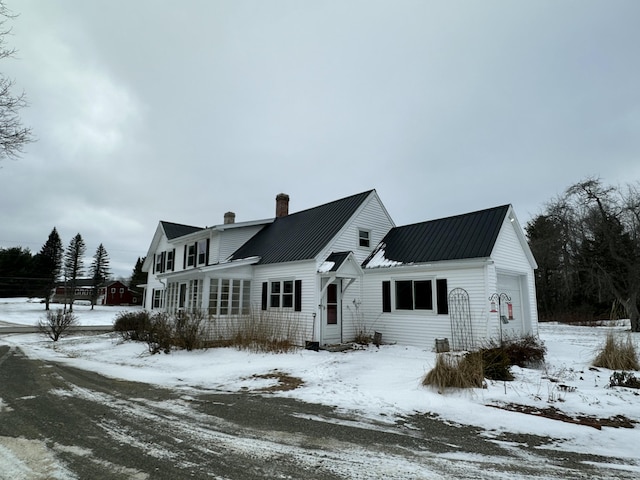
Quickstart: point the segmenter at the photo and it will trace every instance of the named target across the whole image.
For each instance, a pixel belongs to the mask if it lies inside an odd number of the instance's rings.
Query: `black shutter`
[[[171,270],[174,271],[175,269],[176,260],[175,255],[175,247],[172,251],[172,261],[171,266],[172,266]]]
[[[184,247],[183,264],[183,270],[186,269],[186,261],[187,255],[188,245],[185,244]]]
[[[153,256],[152,273],[155,274],[156,257],[156,254],[153,255]]]
[[[391,312],[391,281],[382,281],[382,308],[383,312]]]
[[[438,314],[448,314],[448,296],[447,279],[437,279],[436,281],[437,311]]]
[[[268,286],[267,282],[263,282],[262,285],[262,290],[261,309],[266,311],[267,307],[268,290]]]
[[[210,238],[207,238],[206,243],[206,253],[205,264],[208,265],[209,265],[209,258],[210,242]]]
[[[301,286],[302,282],[301,280],[295,280],[294,295],[294,311],[299,312],[302,310],[302,290]]]

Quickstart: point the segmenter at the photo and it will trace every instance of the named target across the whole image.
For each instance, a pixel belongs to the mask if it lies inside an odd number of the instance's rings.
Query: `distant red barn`
[[[105,286],[100,289],[99,303],[103,305],[141,305],[142,299],[142,294],[134,290],[129,289],[126,285],[119,281],[114,281]]]

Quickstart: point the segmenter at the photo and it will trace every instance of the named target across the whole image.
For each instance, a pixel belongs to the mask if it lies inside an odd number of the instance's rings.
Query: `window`
[[[119,291],[120,294],[124,294],[125,290],[124,288],[120,288]]]
[[[192,312],[200,310],[201,306],[202,292],[202,280],[191,280],[188,284],[189,295],[187,304],[186,306],[187,310]]]
[[[370,246],[370,232],[369,230],[359,229],[358,234],[358,246],[360,247],[369,248]]]
[[[271,297],[269,306],[273,308],[280,308],[281,290],[281,282],[277,281],[275,282],[271,282]]]
[[[159,308],[163,308],[163,290],[153,290],[153,297],[152,308],[154,309]]]
[[[176,311],[178,304],[178,297],[179,283],[173,282],[168,284],[167,288],[166,301],[166,310],[172,313]]]
[[[111,293],[114,294],[116,293],[116,288],[111,288]]]
[[[161,253],[156,255],[155,272],[158,273],[162,273],[163,271],[163,264],[164,252]]]
[[[326,316],[328,325],[336,325],[338,317],[338,307],[337,288],[337,284],[332,283],[328,285],[326,293],[327,296],[326,301]]]
[[[437,314],[448,314],[448,292],[446,279],[437,279],[435,282],[435,297],[433,288],[434,284],[434,280],[397,280],[394,282],[395,286],[395,310],[425,310],[433,312],[435,310]],[[382,312],[392,312],[391,295],[391,281],[382,281]]]
[[[292,308],[296,311],[302,311],[302,280],[277,280],[279,281],[264,282],[262,285],[262,311],[268,308]]]
[[[250,299],[251,283],[249,280],[227,279],[210,279],[209,305],[208,310],[210,315],[237,315],[248,314],[250,310]]]
[[[433,310],[433,303],[432,280],[426,280],[414,281],[412,280],[395,281],[396,293],[396,302],[395,306],[396,310]]]
[[[186,266],[195,266],[196,252],[196,245],[194,244],[192,245],[188,245],[186,248]]]
[[[174,263],[175,249],[167,252],[166,263],[166,270],[169,271],[173,271],[174,269]]]
[[[206,240],[202,240],[198,241],[197,246],[198,253],[197,260],[197,264],[200,265],[205,265],[207,262],[208,240],[204,239]]]
[[[275,308],[293,308],[294,290],[294,284],[293,280],[288,280],[284,281],[271,281],[270,307]]]

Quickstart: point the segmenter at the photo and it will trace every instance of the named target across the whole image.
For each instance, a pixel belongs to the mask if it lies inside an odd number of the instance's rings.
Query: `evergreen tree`
[[[97,299],[100,286],[102,286],[110,275],[109,260],[108,254],[102,243],[98,247],[94,255],[90,271],[92,282],[91,309],[93,309]]]
[[[54,227],[45,243],[42,247],[40,251],[36,256],[36,266],[39,277],[42,279],[43,285],[41,294],[45,301],[45,310],[49,310],[51,293],[54,288],[61,273],[64,248],[61,240],[56,228]]]
[[[33,277],[34,263],[32,254],[28,248],[18,247],[5,248],[7,249],[0,248],[0,297],[18,297],[25,296],[30,297],[34,295],[33,287],[34,281]]]
[[[71,239],[64,256],[64,264],[65,286],[66,291],[70,292],[69,299],[69,312],[73,312],[73,306],[74,296],[78,278],[83,274],[84,264],[84,256],[86,251],[86,247],[84,241],[79,233]],[[69,289],[66,288],[68,284]]]
[[[142,271],[142,267],[146,258],[147,257],[138,257],[136,264],[133,270],[131,278],[129,282],[129,289],[137,289],[137,285],[144,284],[147,282],[147,274]]]

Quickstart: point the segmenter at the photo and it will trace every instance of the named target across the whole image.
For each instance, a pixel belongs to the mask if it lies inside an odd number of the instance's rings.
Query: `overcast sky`
[[[85,238],[89,258],[103,242],[116,275],[129,276],[138,256],[145,256],[159,219],[205,227],[222,222],[225,211],[235,211],[237,222],[273,217],[277,193],[289,193],[291,213],[375,187],[397,225],[402,225],[512,203],[522,226],[568,186],[591,175],[614,185],[640,180],[640,1],[543,1],[388,1],[38,0],[4,0],[16,15],[8,43],[19,50],[16,58],[1,61],[0,67],[27,95],[31,106],[21,114],[38,139],[19,159],[0,162],[0,247],[24,246],[37,253],[55,225],[65,246],[78,231]]]

